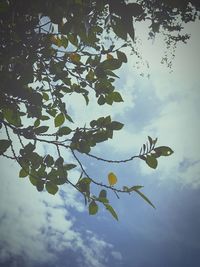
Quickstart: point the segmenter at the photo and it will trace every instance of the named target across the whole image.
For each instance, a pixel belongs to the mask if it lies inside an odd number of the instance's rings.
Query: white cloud
[[[93,232],[88,233],[84,231],[82,232],[76,230],[75,224],[76,220],[69,211],[70,207],[79,212],[83,212],[84,208],[83,203],[78,200],[78,193],[67,185],[63,187],[63,192],[54,196],[49,195],[46,192],[42,193],[37,192],[26,178],[19,180],[16,165],[6,159],[1,159],[1,176],[0,215],[1,220],[0,229],[0,245],[1,249],[0,258],[0,264],[13,259],[13,266],[18,266],[17,258],[23,258],[26,262],[26,266],[34,266],[38,263],[56,263],[58,260],[58,254],[66,251],[66,255],[72,252],[77,253],[77,266],[104,267],[105,259],[107,252],[107,248],[113,250],[113,246],[102,239]]]
[[[114,151],[117,153],[116,157],[120,158],[124,155],[132,155],[138,152],[140,147],[146,140],[147,135],[154,137],[158,137],[159,140],[158,145],[168,145],[176,152],[168,158],[160,158],[158,168],[155,172],[147,166],[142,160],[140,163],[140,168],[143,174],[154,174],[162,179],[174,179],[178,181],[182,184],[196,186],[200,184],[200,179],[199,172],[200,168],[199,143],[200,130],[199,119],[199,111],[200,96],[199,87],[200,79],[199,75],[200,63],[200,59],[199,48],[200,44],[199,23],[186,25],[187,31],[191,34],[191,38],[186,45],[183,44],[178,46],[175,59],[173,63],[173,73],[169,73],[169,70],[163,67],[158,63],[161,56],[161,51],[163,51],[162,40],[156,40],[153,46],[143,40],[141,48],[143,55],[150,63],[150,67],[151,75],[148,81],[144,78],[144,82],[140,78],[138,83],[133,83],[133,87],[131,91],[133,95],[131,99],[139,100],[134,98],[134,94],[137,93],[137,97],[143,99],[141,105],[144,113],[152,112],[155,116],[148,121],[141,121],[142,129],[138,132],[136,123],[132,123],[128,126],[125,119],[136,112],[137,104],[127,111],[130,112],[124,115],[125,128],[118,133],[115,134],[113,139],[108,142],[108,151]],[[130,77],[133,72],[134,59],[130,59],[126,69],[126,77]],[[184,173],[181,171],[180,164],[186,158],[190,159],[191,164]],[[153,103],[150,107],[148,103],[150,95],[156,99],[157,103]],[[141,88],[136,88],[136,84],[140,84]],[[156,106],[160,107],[156,111]],[[149,86],[146,85],[149,81]]]

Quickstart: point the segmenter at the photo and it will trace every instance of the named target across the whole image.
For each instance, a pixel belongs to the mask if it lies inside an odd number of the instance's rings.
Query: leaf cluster
[[[77,127],[73,126],[74,120],[66,105],[66,99],[70,99],[71,95],[78,95],[84,99],[86,106],[91,102],[91,95],[96,97],[97,105],[113,105],[123,102],[123,98],[120,92],[115,88],[118,71],[128,61],[124,48],[132,45],[135,40],[135,21],[150,20],[150,31],[155,34],[162,28],[176,40],[186,41],[187,36],[174,36],[175,32],[180,32],[181,26],[176,19],[181,16],[183,23],[197,19],[200,8],[198,1],[172,1],[168,0],[158,1],[139,0],[134,3],[128,3],[124,1],[107,0],[99,1],[94,0],[76,1],[44,1],[2,0],[0,4],[0,75],[1,79],[0,88],[0,130],[4,132],[7,137],[0,140],[0,155],[16,161],[20,167],[19,178],[28,178],[38,191],[46,190],[50,194],[56,194],[60,186],[66,183],[80,192],[83,196],[88,207],[90,214],[97,214],[99,204],[103,205],[112,215],[116,220],[118,217],[108,200],[108,191],[117,194],[134,192],[140,195],[144,200],[153,205],[140,191],[141,186],[116,188],[117,177],[112,171],[108,176],[108,184],[104,185],[88,175],[79,158],[79,154],[84,154],[94,159],[110,163],[118,163],[130,161],[137,158],[143,160],[149,167],[156,169],[159,157],[172,155],[173,151],[169,147],[163,146],[155,147],[157,140],[148,137],[148,142],[144,144],[139,154],[123,160],[108,160],[91,154],[92,150],[97,144],[113,138],[114,131],[122,130],[123,124],[107,116],[93,119],[89,125],[84,124]],[[37,149],[39,143],[55,147],[58,155],[41,155]],[[82,173],[77,183],[71,182],[69,172],[77,167]],[[65,157],[61,154],[63,150],[71,154],[73,158],[72,162],[65,162]],[[94,196],[90,189],[92,184],[101,189],[98,196]],[[19,140],[20,150],[15,147],[14,139]],[[120,45],[116,46],[115,38],[118,39]],[[77,103],[73,103],[76,110]],[[53,129],[47,125],[54,125]],[[110,39],[106,38],[107,33]]]

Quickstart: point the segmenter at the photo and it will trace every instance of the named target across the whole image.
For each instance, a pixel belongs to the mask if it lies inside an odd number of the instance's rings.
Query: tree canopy
[[[84,99],[87,106],[93,94],[96,98],[97,105],[111,105],[115,102],[123,102],[123,96],[115,87],[115,80],[119,78],[115,71],[128,61],[123,49],[128,46],[133,50],[136,44],[135,31],[137,32],[135,22],[149,21],[149,37],[154,38],[158,33],[165,34],[167,45],[175,44],[179,41],[185,42],[189,38],[188,34],[181,34],[184,23],[199,19],[200,4],[198,0],[164,0],[160,1],[138,0],[133,3],[122,0],[62,0],[58,1],[46,0],[42,1],[2,0],[0,5],[0,129],[5,137],[0,140],[0,155],[15,161],[20,165],[19,177],[29,177],[30,182],[40,191],[46,190],[50,194],[56,194],[61,185],[68,183],[82,194],[90,214],[96,214],[98,210],[98,205],[102,204],[117,220],[117,215],[109,201],[107,192],[112,191],[117,195],[121,193],[129,194],[133,192],[137,193],[146,201],[154,207],[150,200],[139,190],[143,187],[137,184],[130,187],[117,188],[117,176],[112,171],[108,175],[108,184],[104,184],[88,175],[79,157],[80,154],[109,163],[127,162],[136,159],[143,160],[149,167],[156,169],[159,157],[172,155],[173,151],[170,147],[164,146],[156,147],[157,139],[149,137],[137,155],[131,155],[129,159],[113,160],[98,157],[92,153],[92,148],[100,143],[113,138],[113,132],[123,129],[123,123],[113,120],[109,114],[105,117],[95,118],[87,125],[83,124],[78,127],[73,127],[73,118],[69,112],[65,100],[73,94],[80,94]],[[56,147],[57,155],[41,155],[37,149],[39,143],[45,144]],[[81,171],[76,183],[70,180],[70,171],[75,168]],[[63,148],[73,156],[73,162],[67,162],[62,154]],[[91,191],[92,184],[99,188],[99,195],[94,195]],[[49,127],[49,122],[53,123],[54,127]]]

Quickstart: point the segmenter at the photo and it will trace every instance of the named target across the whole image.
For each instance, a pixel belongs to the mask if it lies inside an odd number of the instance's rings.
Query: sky
[[[73,100],[78,104],[72,116],[77,123],[93,120],[93,118],[111,114],[113,119],[119,120],[125,124],[123,129],[115,134],[113,139],[97,146],[93,154],[113,159],[124,159],[138,153],[142,144],[146,141],[148,135],[154,138],[158,136],[158,145],[168,145],[174,150],[174,154],[166,158],[160,158],[157,170],[150,169],[142,160],[137,160],[124,164],[105,164],[85,156],[80,157],[89,175],[106,183],[108,173],[112,171],[117,175],[119,187],[125,185],[144,185],[143,191],[157,208],[155,210],[137,195],[121,196],[118,200],[115,195],[109,195],[113,206],[118,213],[119,221],[114,220],[102,207],[96,216],[90,216],[80,195],[67,185],[62,186],[58,194],[52,196],[45,192],[41,193],[37,192],[26,178],[18,178],[18,167],[15,163],[4,158],[1,159],[0,219],[0,266],[4,267],[84,267],[88,266],[93,267],[147,267],[200,267],[200,245],[199,241],[200,233],[200,165],[199,144],[200,128],[199,124],[200,80],[199,72],[200,66],[200,38],[199,23],[192,23],[186,26],[186,30],[192,35],[187,45],[181,44],[177,47],[176,56],[173,62],[173,72],[160,63],[165,47],[162,39],[158,38],[154,42],[146,40],[145,32],[138,27],[136,34],[141,40],[139,48],[142,53],[144,61],[148,60],[150,68],[140,65],[139,70],[135,66],[136,58],[128,56],[128,63],[124,64],[119,74],[120,78],[116,83],[124,99],[123,103],[97,107],[95,102],[90,103],[89,107],[85,107],[83,99],[72,96],[68,103],[69,109],[73,107]],[[41,147],[40,151],[54,153],[47,147]],[[78,170],[72,172],[72,179],[80,174]],[[71,160],[67,154],[65,160]],[[145,73],[144,78],[139,74]]]

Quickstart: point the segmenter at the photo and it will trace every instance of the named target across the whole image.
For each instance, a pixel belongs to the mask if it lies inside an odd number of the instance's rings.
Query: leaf
[[[117,55],[118,59],[122,62],[127,63],[127,58],[125,53],[120,51],[117,51]]]
[[[89,205],[89,214],[91,215],[95,215],[98,211],[98,206],[94,200],[92,200]]]
[[[124,124],[121,123],[116,121],[112,121],[106,128],[112,130],[119,130],[123,128]]]
[[[0,155],[2,155],[5,151],[6,153],[6,151],[9,147],[11,145],[11,141],[5,139],[1,139],[3,140],[0,140]]]
[[[80,191],[83,192],[87,193],[88,195],[90,192],[90,187],[91,179],[87,178],[82,178],[82,179],[78,181],[77,185]]]
[[[107,54],[107,58],[108,60],[113,58],[114,57],[110,54]]]
[[[58,186],[55,184],[49,181],[49,182],[46,183],[45,187],[48,192],[49,193],[53,195],[55,195],[56,194],[58,190]]]
[[[36,187],[39,192],[43,191],[44,187],[44,182],[40,180],[37,180],[37,182]]]
[[[112,206],[106,203],[103,203],[106,208],[117,221],[118,219],[118,217],[115,211]]]
[[[86,153],[86,154],[90,152],[90,145],[88,140],[88,142],[86,141],[82,141],[79,143],[79,147],[78,150],[82,153]]]
[[[36,119],[34,123],[34,127],[37,128],[40,124],[40,120],[38,119]]]
[[[99,198],[106,198],[107,197],[107,193],[106,190],[102,189],[104,190],[101,190],[99,194]]]
[[[130,192],[143,188],[143,186],[139,185],[135,185],[137,186],[133,186],[127,189],[128,192]]]
[[[154,149],[155,153],[156,151],[157,156],[169,156],[174,153],[172,149],[169,147],[163,146],[161,146]]]
[[[72,164],[66,164],[63,166],[65,170],[70,170],[76,167],[78,165]]]
[[[39,167],[43,161],[43,158],[35,152],[32,152],[29,156],[28,154],[29,158],[29,162],[30,160],[32,164],[32,167],[36,169],[39,168]]]
[[[125,40],[126,42],[127,38],[127,32],[124,26],[124,24],[122,20],[120,18],[116,17],[112,17],[112,21],[111,25],[115,34],[119,37]]]
[[[29,175],[28,171],[26,171],[26,170],[22,168],[19,173],[19,177],[22,178],[23,178]]]
[[[24,148],[20,150],[20,153],[21,155],[28,154],[32,153],[34,151],[35,147],[32,143],[29,142]]]
[[[142,193],[137,189],[134,189],[134,191],[138,193],[143,199],[155,209],[155,207],[149,199]]]
[[[116,184],[117,183],[117,179],[116,175],[112,172],[111,171],[108,175],[108,179],[110,186],[112,186]]]
[[[156,158],[152,155],[147,155],[146,160],[147,165],[152,168],[155,169],[156,169],[156,168],[158,164],[158,162]]]
[[[89,98],[87,94],[83,94],[84,99],[85,99],[86,104],[87,106],[89,102]]]
[[[65,119],[65,117],[63,113],[58,114],[55,118],[54,121],[54,123],[55,127],[59,127],[60,126],[64,123]]]
[[[40,134],[45,132],[50,128],[47,126],[41,126],[39,127],[34,129],[34,133],[36,134]]]
[[[148,137],[149,142],[150,146],[151,149],[153,142],[153,141],[151,137],[149,135]]]
[[[76,53],[71,53],[73,54],[69,54],[71,55],[69,56],[72,62],[75,63],[79,63],[81,58],[81,56],[80,55]]]
[[[116,59],[112,58],[114,59],[109,59],[108,61],[108,59],[102,62],[101,62],[99,66],[103,68],[103,69],[107,69],[112,70],[119,69],[121,66],[122,62],[117,59]]]
[[[118,92],[113,92],[112,91],[111,96],[114,102],[123,102],[123,100],[120,93]]]
[[[118,76],[113,72],[110,70],[105,70],[106,75],[107,75],[118,78],[120,77]]]
[[[54,36],[52,36],[51,39],[52,43],[57,46],[60,47],[62,46],[62,42],[58,37]]]
[[[29,179],[31,183],[35,186],[37,185],[37,181],[39,180],[35,177],[31,175],[29,175]]]
[[[52,156],[48,155],[47,155],[44,161],[46,163],[47,167],[49,167],[54,164],[54,160]]]
[[[57,133],[57,135],[61,137],[65,135],[69,135],[72,131],[69,127],[63,127],[59,129]]]
[[[135,37],[135,31],[133,25],[133,21],[131,16],[124,16],[122,19],[124,26],[127,32],[130,36],[133,41],[134,41]]]
[[[94,77],[94,73],[93,70],[90,69],[87,75],[86,76],[86,80],[89,81],[93,81]]]
[[[67,114],[65,114],[65,118],[69,121],[73,123],[73,121],[71,117]]]
[[[67,36],[69,41],[71,41],[69,42],[75,46],[79,45],[78,44],[78,40],[76,35],[72,33],[69,33]]]
[[[42,96],[43,94],[43,99],[46,101],[50,100],[49,99],[49,95],[47,93],[43,92]]]
[[[141,15],[144,11],[141,5],[136,3],[130,3],[126,5],[126,14],[128,14],[132,16],[137,17]]]
[[[101,105],[105,104],[105,97],[103,95],[99,95],[101,96],[99,97],[97,102],[98,102],[99,105]]]
[[[64,36],[62,35],[61,39],[62,43],[62,46],[65,48],[67,48],[68,44],[68,39]]]
[[[62,167],[64,162],[64,161],[63,157],[58,157],[58,158],[55,162],[55,166],[58,167]]]
[[[40,119],[43,120],[41,121],[48,120],[51,118],[45,115],[43,115],[43,117],[42,115]]]
[[[6,109],[3,110],[3,114],[6,120],[11,124],[17,127],[18,127],[22,126],[21,121],[21,119],[18,111],[17,110],[16,108],[15,110],[6,108]]]

